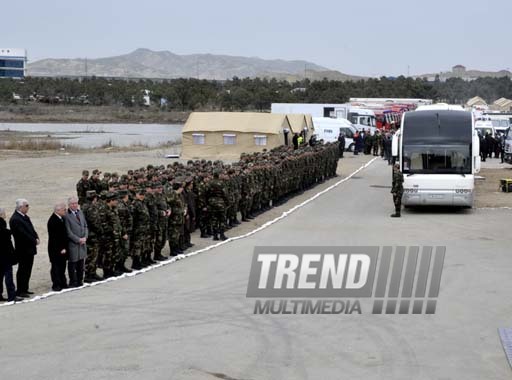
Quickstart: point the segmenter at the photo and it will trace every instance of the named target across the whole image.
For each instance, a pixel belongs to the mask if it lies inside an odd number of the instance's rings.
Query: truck
[[[349,104],[329,104],[307,103],[272,103],[271,108],[271,113],[290,114],[298,113],[303,114],[309,114],[313,117],[331,118],[338,119],[347,119],[353,124],[355,128],[359,130],[363,129],[366,130],[370,129],[372,133],[376,130],[376,120],[375,113],[371,110],[360,107],[356,107]]]
[[[406,112],[402,117],[401,128],[393,137],[392,148],[392,154],[398,158],[400,169],[404,176],[404,192],[402,201],[405,207],[434,205],[445,206],[473,207],[475,174],[480,171],[479,139],[475,127],[475,122],[473,114],[465,111],[459,106],[442,104],[438,105],[421,106],[415,111]]]

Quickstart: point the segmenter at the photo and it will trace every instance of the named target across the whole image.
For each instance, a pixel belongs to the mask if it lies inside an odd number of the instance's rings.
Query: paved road
[[[401,220],[388,217],[393,210],[389,189],[390,168],[379,160],[355,177],[268,228],[254,235],[139,276],[56,296],[37,302],[1,308],[0,370],[2,379],[217,379],[451,379],[503,379],[512,376],[497,334],[497,327],[512,326],[512,255],[509,234],[512,211],[497,210],[405,212]],[[367,312],[361,315],[252,315],[254,300],[244,298],[254,245],[293,245],[447,245],[447,251],[436,315],[372,315]]]

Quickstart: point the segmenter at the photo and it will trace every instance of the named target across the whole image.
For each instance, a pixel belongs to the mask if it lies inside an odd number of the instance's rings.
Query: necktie
[[[80,219],[79,214],[78,216],[78,211],[76,211],[75,214],[76,218],[79,223],[81,222]]]

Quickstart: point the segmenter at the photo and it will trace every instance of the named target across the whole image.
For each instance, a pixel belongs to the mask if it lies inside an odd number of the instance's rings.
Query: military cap
[[[128,170],[127,174],[129,175],[133,175],[134,171],[132,170]]]
[[[103,200],[105,200],[108,192],[106,190],[102,190],[100,193],[100,198]]]
[[[111,177],[111,174],[109,172],[105,172],[104,175],[104,177]]]
[[[92,175],[101,174],[101,171],[98,169],[94,169],[92,173],[94,174]]]
[[[126,190],[119,190],[118,193],[119,198],[123,198],[128,195],[128,191]]]
[[[83,170],[82,172],[82,176],[89,176],[89,171],[87,170]]]
[[[153,189],[157,189],[158,187],[159,182],[150,182],[151,188]]]
[[[117,199],[117,194],[114,192],[108,192],[106,195],[106,200],[108,201],[112,200]]]
[[[153,189],[154,188],[164,187],[163,186],[162,182],[157,181],[153,183],[153,187],[154,185]]]
[[[145,188],[141,187],[136,190],[136,194],[145,195],[146,193],[146,192]]]
[[[87,191],[86,192],[86,198],[88,199],[92,199],[96,197],[97,195],[96,191],[94,190],[89,190]]]
[[[188,184],[193,182],[193,177],[191,176],[189,176],[185,178],[185,183],[186,183]]]
[[[112,172],[112,177],[118,178],[119,176],[120,175],[116,172],[114,172],[113,174]]]

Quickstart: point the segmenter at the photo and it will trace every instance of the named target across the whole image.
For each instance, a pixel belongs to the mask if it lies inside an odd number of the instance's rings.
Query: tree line
[[[0,80],[0,104],[35,102],[70,104],[76,105],[85,104],[101,106],[114,106],[135,107],[144,105],[145,90],[149,90],[152,107],[160,107],[170,110],[190,111],[197,110],[235,111],[256,110],[262,111],[269,110],[271,103],[279,102],[330,103],[343,103],[348,101],[350,97],[378,97],[425,98],[455,104],[463,104],[471,97],[480,96],[489,103],[501,97],[512,98],[512,80],[508,77],[496,78],[486,77],[467,82],[459,78],[451,78],[445,81],[408,78],[401,76],[396,78],[386,78],[351,81],[340,81],[328,80],[314,81],[306,80],[290,82],[284,80],[252,78],[238,78],[222,81],[204,80],[188,78],[161,80],[128,80],[94,77],[77,79],[59,78],[28,77],[22,80],[6,79]],[[162,104],[161,99],[167,99]]]

